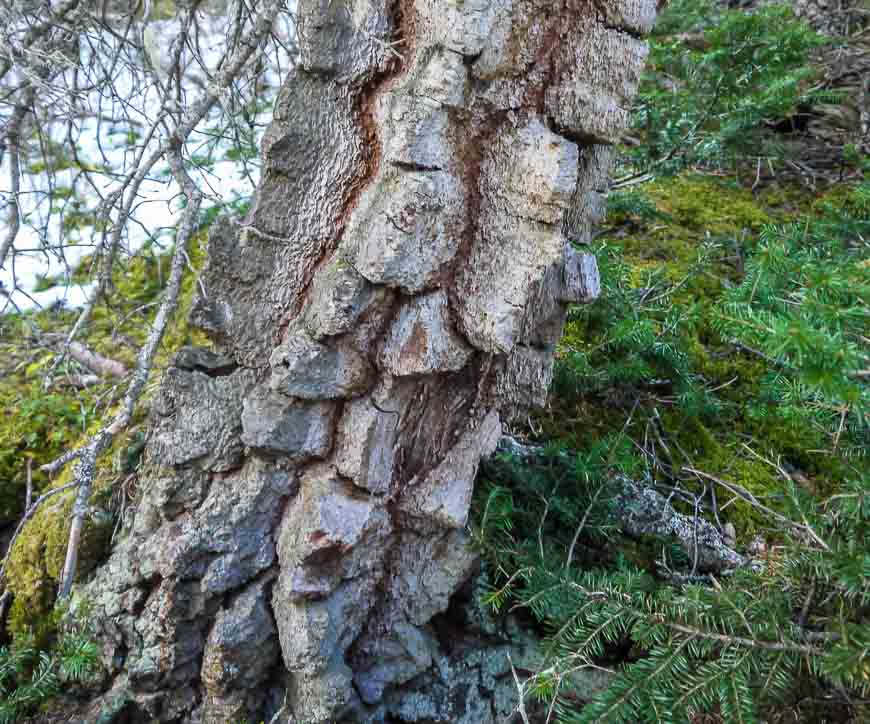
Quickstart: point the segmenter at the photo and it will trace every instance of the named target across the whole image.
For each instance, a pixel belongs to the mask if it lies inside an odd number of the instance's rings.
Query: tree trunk
[[[269,691],[286,689],[286,708],[299,722],[356,721],[493,721],[490,692],[476,673],[472,693],[444,681],[444,643],[430,623],[476,566],[465,528],[478,461],[495,447],[503,421],[544,402],[567,304],[593,298],[599,286],[593,258],[576,250],[602,215],[613,142],[624,128],[647,50],[639,36],[652,26],[656,0],[298,0],[301,63],[284,85],[263,143],[264,173],[253,210],[242,224],[225,218],[213,226],[193,321],[210,334],[221,353],[187,348],[166,373],[156,402],[139,507],[129,533],[85,590],[94,618],[102,620],[113,689],[154,720],[223,722],[263,712]],[[401,693],[423,680],[441,688],[435,713]]]

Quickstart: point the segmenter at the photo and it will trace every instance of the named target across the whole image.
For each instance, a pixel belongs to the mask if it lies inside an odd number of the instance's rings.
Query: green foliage
[[[65,334],[74,319],[74,312],[45,310],[0,317],[0,400],[6,413],[0,422],[0,526],[15,526],[23,512],[28,464],[30,459],[34,497],[69,482],[70,467],[54,481],[39,469],[95,432],[119,401],[123,386],[108,378],[82,390],[64,384],[68,377],[85,371],[70,359],[61,364],[50,390],[44,389],[44,376],[56,358],[52,350],[40,347],[42,340]],[[69,517],[74,491],[70,490],[47,499],[24,527],[9,556],[4,587],[13,594],[6,627],[15,640],[31,633],[44,641],[53,631],[51,612],[63,564],[69,533]],[[140,347],[154,314],[169,251],[146,248],[130,263],[117,262],[115,303],[95,308],[81,341],[93,350],[133,368]],[[86,575],[107,553],[121,496],[117,484],[136,471],[144,444],[144,435],[140,427],[147,409],[139,409],[127,433],[116,438],[111,449],[99,460],[92,504],[101,514],[87,517],[80,550],[79,575]],[[190,274],[182,284],[180,311],[168,328],[155,367],[163,370],[180,345],[204,342],[202,334],[188,327],[185,311],[193,300],[195,277]],[[199,234],[189,252],[194,269],[202,264],[204,234]],[[75,272],[84,281],[91,272],[86,259]]]
[[[868,414],[870,410],[870,391],[861,376],[868,363],[866,332],[870,329],[870,276],[868,272],[870,218],[844,216],[840,210],[830,209],[822,219],[766,228],[747,266],[747,273],[739,285],[725,293],[712,322],[722,338],[733,340],[769,361],[770,369],[762,381],[758,403],[763,409],[754,408],[754,414],[776,414],[784,424],[809,425],[829,432],[843,455],[866,455]],[[870,183],[858,192],[870,191]]]
[[[27,463],[29,457],[37,490],[47,479],[37,470],[40,463],[49,462],[50,456],[57,455],[83,432],[87,421],[86,413],[72,396],[44,392],[35,376],[39,366],[32,366],[20,375],[10,375],[0,386],[0,401],[7,413],[0,425],[0,525],[8,524],[21,514],[24,498]]]
[[[866,607],[870,600],[868,544],[868,481],[854,484],[836,500],[812,507],[795,489],[788,492],[795,502],[794,519],[810,521],[830,550],[808,545],[805,537],[790,530],[782,531],[783,556],[698,584],[675,585],[662,579],[659,561],[670,556],[669,569],[679,562],[667,540],[634,542],[621,538],[613,523],[612,504],[622,472],[644,467],[619,434],[578,455],[552,449],[533,466],[506,459],[487,465],[477,504],[481,513],[475,535],[496,582],[485,601],[496,610],[524,608],[533,614],[547,634],[548,667],[538,674],[534,689],[547,701],[555,695],[560,722],[685,722],[704,712],[719,712],[726,721],[760,721],[765,710],[781,702],[805,678],[819,677],[821,687],[844,686],[864,697],[870,687],[870,640],[867,636]],[[624,663],[605,692],[582,707],[572,684],[573,673],[586,667],[616,664],[628,648],[635,653]]]
[[[96,645],[88,636],[78,631],[72,631],[61,636],[54,647],[48,650],[41,650],[31,642],[20,642],[10,648],[0,648],[0,724],[14,724],[35,711],[38,707],[64,691],[68,691],[71,685],[87,683],[96,673],[98,665],[98,654]]]
[[[560,722],[686,722],[707,714],[726,722],[782,720],[782,711],[800,700],[807,721],[863,719],[870,686],[870,497],[868,390],[870,359],[870,185],[833,187],[822,195],[779,184],[748,189],[722,174],[748,155],[776,157],[780,152],[772,127],[809,99],[807,57],[821,41],[782,7],[750,13],[721,10],[721,3],[674,1],[660,24],[634,130],[641,143],[624,150],[629,173],[651,172],[651,181],[610,195],[610,224],[594,246],[602,277],[602,298],[592,305],[572,309],[557,359],[550,409],[536,420],[548,447],[532,460],[501,459],[484,465],[475,500],[474,540],[486,561],[492,584],[485,601],[496,611],[526,610],[546,637],[548,659],[529,689],[554,707]],[[723,574],[698,573],[676,541],[649,536],[634,540],[622,533],[616,504],[626,478],[655,487],[681,512],[736,531],[735,548],[753,563]],[[591,701],[583,701],[573,678],[587,666],[613,669],[611,685]],[[858,170],[867,164],[856,148],[849,163]],[[716,177],[697,173],[716,168]]]
[[[765,131],[769,122],[787,117],[801,104],[819,98],[806,89],[812,72],[806,64],[810,51],[826,41],[797,19],[786,5],[769,5],[750,13],[742,10],[722,11],[713,2],[675,1],[665,13],[651,48],[651,69],[641,89],[633,130],[645,141],[627,155],[632,164],[643,170],[653,168],[658,173],[671,172],[696,164],[719,166],[745,156],[779,157],[782,152],[773,136]]]
[[[621,256],[618,248],[605,242],[596,249],[603,287],[602,300],[594,306],[574,309],[571,328],[562,345],[563,353],[557,368],[555,390],[562,400],[581,393],[605,392],[621,388],[628,392],[633,385],[657,379],[665,380],[685,402],[700,406],[705,403],[703,391],[696,383],[686,342],[698,322],[698,308],[692,305],[673,305],[673,296],[691,281],[718,250],[715,244],[702,245],[684,277],[675,283],[671,282],[661,267],[630,267]]]

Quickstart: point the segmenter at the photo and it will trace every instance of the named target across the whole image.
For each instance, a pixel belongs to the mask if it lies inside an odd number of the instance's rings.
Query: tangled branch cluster
[[[68,595],[76,569],[77,550],[98,457],[128,425],[148,379],[164,333],[178,303],[182,279],[189,264],[187,246],[201,224],[200,212],[207,204],[220,205],[224,199],[210,168],[196,160],[220,149],[254,146],[264,118],[258,104],[295,58],[292,18],[284,0],[180,0],[176,3],[151,0],[62,0],[13,0],[0,8],[0,223],[0,315],[40,305],[32,290],[32,273],[60,268],[67,281],[86,261],[89,281],[82,289],[79,312],[47,376],[46,384],[87,326],[97,304],[111,303],[115,278],[135,256],[160,245],[167,229],[173,250],[171,266],[154,319],[115,416],[87,442],[43,468],[52,474],[76,460],[73,487],[78,489],[60,595]],[[259,172],[249,154],[234,155],[251,189]],[[82,233],[71,235],[72,219],[86,219]],[[116,132],[124,133],[122,144],[106,144]],[[24,518],[29,519],[44,496],[32,503]]]

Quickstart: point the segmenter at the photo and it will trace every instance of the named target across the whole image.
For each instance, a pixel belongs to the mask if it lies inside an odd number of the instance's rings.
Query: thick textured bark
[[[593,258],[577,251],[602,213],[613,141],[624,127],[647,49],[639,38],[653,23],[655,0],[298,0],[301,62],[284,86],[263,144],[265,170],[254,208],[243,223],[222,219],[213,229],[193,321],[211,334],[221,354],[186,349],[166,375],[155,408],[142,499],[130,532],[84,592],[102,621],[114,694],[133,701],[154,720],[228,721],[263,709],[268,691],[286,685],[287,707],[297,721],[491,721],[500,714],[478,660],[473,677],[455,672],[431,623],[476,566],[465,529],[478,461],[495,447],[504,420],[544,401],[567,304],[593,298],[599,287]],[[420,692],[424,685],[440,692],[428,700]]]

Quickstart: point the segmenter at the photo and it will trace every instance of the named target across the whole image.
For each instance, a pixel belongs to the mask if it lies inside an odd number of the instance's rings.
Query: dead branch
[[[787,526],[805,533],[811,538],[824,550],[829,552],[830,548],[816,533],[808,524],[797,523],[760,502],[751,492],[737,484],[728,482],[700,470],[686,466],[683,471],[714,482],[749,504]]]
[[[71,358],[83,365],[96,374],[106,377],[113,377],[122,378],[126,376],[128,372],[127,368],[119,361],[104,356],[91,350],[81,343],[74,342],[70,344],[68,351]]]
[[[9,154],[10,182],[7,225],[7,232],[0,246],[0,269],[4,266],[7,257],[14,244],[19,232],[21,223],[21,217],[19,200],[21,171],[20,163],[21,127],[33,101],[33,92],[32,87],[14,110],[11,118],[6,127],[6,135],[5,144]]]
[[[508,654],[508,660],[517,691],[518,701],[515,711],[519,714],[524,724],[530,724],[530,721],[525,709],[525,690],[523,685],[520,680],[510,655]]]
[[[171,149],[180,148],[209,112],[232,86],[255,52],[270,34],[274,20],[285,5],[285,0],[270,0],[253,23],[253,27],[240,43],[235,55],[222,65],[220,70],[200,98],[186,109],[178,123],[151,154],[144,156],[146,144],[142,145],[138,160],[119,185],[106,199],[103,206],[103,215],[109,221],[112,231],[108,238],[104,234],[94,256],[103,258],[103,268],[97,284],[82,309],[67,338],[67,347],[75,340],[89,319],[97,302],[101,299],[111,283],[111,264],[119,246],[122,232],[130,218],[132,207],[137,198],[141,184],[159,162],[167,158]],[[166,97],[161,117],[152,127],[152,134],[169,113],[170,98]],[[121,206],[115,219],[110,219],[111,212],[120,202]],[[59,357],[51,371],[63,360]],[[51,376],[51,372],[47,378],[47,384]]]
[[[787,641],[767,641],[752,639],[736,636],[732,636],[704,630],[683,624],[675,623],[666,623],[665,625],[673,630],[699,638],[716,641],[726,644],[750,648],[757,648],[772,651],[795,653],[805,655],[818,655],[819,649],[815,647]]]
[[[169,159],[173,175],[188,199],[178,230],[169,278],[160,307],[138,359],[137,365],[120,410],[112,422],[95,435],[90,441],[71,456],[67,455],[42,468],[53,473],[72,459],[78,460],[74,474],[74,484],[77,489],[65,561],[61,577],[59,596],[62,600],[69,596],[76,573],[80,540],[96,471],[98,456],[111,445],[113,439],[128,426],[149,377],[156,354],[168,324],[176,310],[186,263],[186,253],[190,241],[196,231],[202,195],[185,170],[181,157],[179,144],[169,150]],[[59,467],[58,461],[64,461]]]

